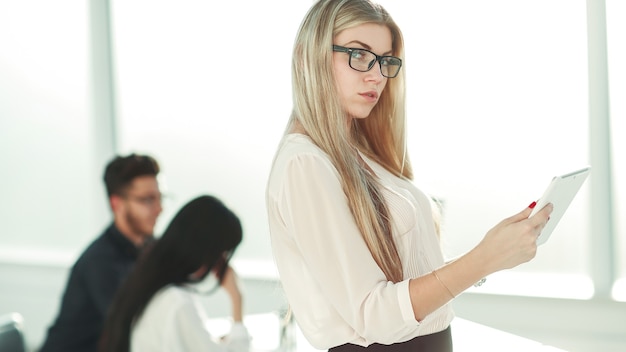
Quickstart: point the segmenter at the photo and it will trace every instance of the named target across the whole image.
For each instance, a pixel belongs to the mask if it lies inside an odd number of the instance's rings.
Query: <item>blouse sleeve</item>
[[[353,333],[369,342],[392,343],[419,324],[414,317],[408,291],[408,280],[396,284],[389,282],[374,260],[362,237],[350,210],[336,170],[325,156],[312,153],[296,155],[286,162],[280,180],[273,211],[279,214],[280,225],[273,225],[283,227],[283,238],[273,238],[275,257],[283,285],[301,326],[320,324],[317,318],[343,320],[353,329]],[[316,293],[321,295],[322,304],[316,305]],[[312,312],[325,305],[330,307],[326,311]],[[298,316],[298,312],[306,312]]]

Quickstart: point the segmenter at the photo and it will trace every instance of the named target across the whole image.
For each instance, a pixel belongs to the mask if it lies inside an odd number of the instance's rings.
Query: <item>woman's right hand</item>
[[[226,291],[231,298],[232,299],[236,298],[241,296],[241,292],[239,288],[238,278],[233,268],[229,266],[226,269],[221,285]]]
[[[529,218],[532,208],[528,207],[522,211],[508,218],[503,220],[489,231],[475,249],[480,252],[485,260],[490,272],[495,272],[500,270],[512,268],[529,261],[535,257],[537,249],[537,239],[546,224],[553,209],[553,204],[548,204],[536,214]]]
[[[535,257],[537,250],[537,238],[546,224],[553,209],[553,204],[549,204],[536,214],[529,218],[532,211],[531,206],[500,222],[488,232],[479,244],[467,253],[432,272],[410,280],[409,287],[415,320],[420,321],[447,302],[486,276],[498,271],[515,267],[530,260]]]

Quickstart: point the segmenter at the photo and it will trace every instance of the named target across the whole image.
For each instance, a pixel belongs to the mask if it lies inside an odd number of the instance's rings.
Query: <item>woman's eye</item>
[[[397,65],[397,60],[395,60],[395,58],[388,57],[381,59],[381,64],[384,65]]]
[[[366,57],[367,57],[368,52],[360,50],[353,50],[352,53],[352,57],[353,59],[362,60]]]

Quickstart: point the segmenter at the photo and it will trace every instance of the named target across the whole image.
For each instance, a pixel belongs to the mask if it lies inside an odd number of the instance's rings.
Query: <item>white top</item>
[[[187,289],[171,285],[162,289],[153,296],[143,313],[134,326],[131,335],[131,352],[156,352],[204,351],[215,352],[219,351],[246,352],[250,351],[250,339],[246,327],[240,323],[233,324],[227,338],[220,342],[218,338],[212,336],[206,327],[207,318],[201,304],[197,299],[197,294]]]
[[[409,181],[396,177],[378,164],[362,155],[383,186],[383,195],[389,209],[393,227],[392,231],[403,266],[405,280],[395,284],[389,281],[373,259],[352,216],[336,170],[327,155],[306,136],[298,134],[289,134],[281,142],[267,185],[266,198],[273,254],[284,290],[295,317],[305,336],[315,348],[326,349],[346,343],[368,346],[373,343],[389,344],[406,341],[414,337],[444,330],[453,319],[454,313],[448,304],[433,312],[420,323],[415,320],[409,294],[408,279],[425,275],[445,263],[435,229],[429,198]]]

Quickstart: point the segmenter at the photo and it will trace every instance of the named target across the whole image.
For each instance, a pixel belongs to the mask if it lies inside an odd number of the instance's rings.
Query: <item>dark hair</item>
[[[106,187],[107,195],[110,196],[114,194],[121,195],[135,178],[141,176],[157,176],[160,170],[158,163],[152,156],[144,155],[132,154],[125,156],[117,156],[108,163],[105,170],[103,179]]]
[[[201,280],[213,270],[217,274],[220,284],[223,279],[228,263],[237,246],[241,243],[243,232],[239,218],[218,199],[212,196],[204,195],[192,200],[182,207],[172,220],[162,236],[143,252],[135,267],[118,290],[108,312],[99,346],[99,352],[129,352],[131,330],[134,322],[139,318],[152,297],[162,288],[171,284],[178,285]],[[191,279],[190,275],[204,266],[208,269],[201,278]]]

